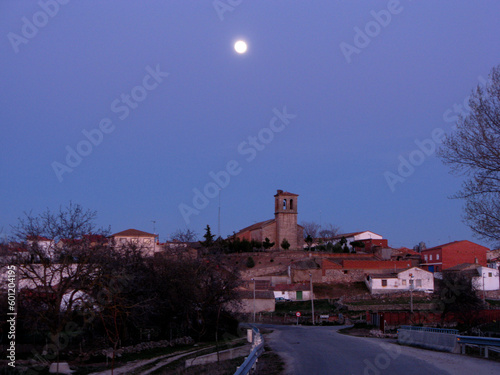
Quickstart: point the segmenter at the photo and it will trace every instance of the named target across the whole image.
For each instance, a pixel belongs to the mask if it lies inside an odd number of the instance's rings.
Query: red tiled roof
[[[291,193],[289,192],[285,192],[287,191],[283,192],[282,190],[277,190],[277,195],[276,193],[275,197],[280,195],[281,196],[298,196],[298,194]]]
[[[150,233],[134,229],[127,229],[127,230],[113,234],[112,237],[122,237],[120,236],[127,237],[154,237],[155,235]]]
[[[351,260],[343,260],[343,269],[364,269],[368,270],[373,269],[385,269],[390,270],[411,267],[411,262],[407,261],[387,261]]]
[[[241,234],[240,233],[254,230],[262,228],[276,221],[274,220],[276,219],[272,219],[260,222],[259,222],[244,228],[240,230],[237,234]]]
[[[302,291],[311,289],[309,284],[300,283],[298,284],[278,284],[273,287],[271,287],[272,290],[277,291]]]
[[[45,237],[41,236],[27,236],[27,240],[34,241],[51,241],[51,240]]]
[[[271,291],[266,291],[258,290],[260,291],[255,291],[255,298],[258,299],[273,299],[274,301],[274,293]],[[237,291],[238,296],[242,299],[253,299],[254,294],[253,290],[251,291],[239,290],[241,291]]]
[[[455,244],[460,243],[464,243],[466,242],[475,245],[483,247],[488,250],[490,250],[489,249],[485,247],[467,240],[458,240],[460,241],[455,241],[447,243],[430,248],[425,249],[420,252],[422,253],[432,250],[436,250],[442,248]]]

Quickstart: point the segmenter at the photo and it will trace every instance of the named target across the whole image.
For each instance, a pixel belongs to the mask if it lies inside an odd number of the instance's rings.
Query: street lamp
[[[253,281],[253,322],[255,323],[256,308],[255,299],[256,282],[254,278],[250,279]]]
[[[312,324],[315,325],[314,307],[314,302],[313,289],[312,278],[312,274],[311,272],[309,273],[310,279],[310,296],[311,300],[312,314]]]
[[[413,313],[413,299],[412,292],[414,287],[413,278],[414,277],[413,274],[410,274],[410,287],[409,285],[410,293],[410,311],[412,315]]]
[[[484,282],[485,278],[485,273],[482,273],[483,289],[483,303],[485,303],[485,280]]]

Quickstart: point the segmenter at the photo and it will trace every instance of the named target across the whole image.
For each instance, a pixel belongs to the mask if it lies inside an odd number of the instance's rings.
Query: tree
[[[478,86],[471,96],[469,102],[470,112],[464,116],[460,116],[456,124],[457,130],[446,137],[441,148],[438,152],[444,163],[450,166],[454,173],[467,176],[459,192],[453,198],[465,199],[465,209],[464,220],[477,236],[494,241],[500,241],[500,64],[491,71],[490,78],[485,87]]]
[[[270,242],[270,239],[267,237],[266,237],[262,244],[265,250],[266,248],[266,250],[272,248],[275,244],[275,242]]]
[[[281,243],[281,247],[285,250],[288,250],[290,248],[290,244],[286,238],[284,238]]]
[[[26,212],[24,217],[18,219],[18,223],[12,227],[15,238],[31,255],[29,259],[20,257],[15,261],[18,262],[20,288],[25,288],[27,299],[26,306],[36,307],[33,311],[39,324],[51,333],[57,357],[61,348],[60,334],[73,319],[75,311],[87,308],[89,303],[88,297],[90,292],[96,285],[96,271],[102,262],[100,256],[107,244],[106,236],[108,231],[96,228],[94,222],[96,215],[96,211],[84,210],[80,205],[71,203],[66,208],[60,208],[58,212],[53,212],[48,209],[42,214],[37,216]]]
[[[208,247],[212,246],[214,242],[214,239],[215,235],[212,235],[210,225],[209,227],[208,223],[205,229],[206,233],[202,236],[205,238],[205,241],[201,242],[203,246]]]
[[[196,241],[198,236],[197,233],[189,229],[184,229],[186,230],[180,229],[178,229],[173,233],[170,235],[172,241],[189,242],[194,242]]]
[[[319,237],[323,238],[324,239],[329,239],[335,237],[339,232],[339,228],[334,226],[331,224],[326,224],[319,232]]]
[[[318,237],[318,231],[319,231],[321,227],[318,223],[314,222],[302,222],[301,225],[302,225],[304,229],[303,233],[305,238],[308,236],[312,237],[313,239]]]
[[[305,237],[305,242],[306,242],[308,246],[308,250],[312,249],[311,248],[311,246],[313,242],[313,238],[309,235],[307,235],[306,239]]]
[[[483,301],[477,296],[476,291],[472,283],[472,278],[464,273],[456,272],[443,272],[443,281],[444,287],[442,288],[439,300],[442,306],[442,322],[451,313],[468,327],[472,327],[478,324],[479,311],[483,308]]]

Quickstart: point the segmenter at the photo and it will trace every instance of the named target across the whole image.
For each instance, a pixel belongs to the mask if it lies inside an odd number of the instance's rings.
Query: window
[[[422,287],[422,281],[421,279],[417,279],[416,282],[416,287]]]
[[[436,260],[439,260],[439,254],[436,254]]]
[[[432,261],[432,253],[430,256],[430,261]]]
[[[405,285],[407,284],[407,280],[405,279],[402,280],[402,285],[406,286]]]
[[[145,243],[143,244],[150,244],[152,243],[152,239],[150,238],[145,238],[143,242]]]
[[[424,260],[427,261],[428,257],[427,259],[427,255],[424,255]]]
[[[290,199],[290,210],[293,210],[293,199]]]
[[[285,198],[283,201],[283,210],[286,210],[287,202]]]
[[[492,273],[490,271],[488,274],[488,277],[492,277]]]
[[[382,281],[382,285],[383,287],[387,286],[387,280],[383,279]]]
[[[120,238],[119,241],[120,243],[125,244],[127,242],[126,238]]]

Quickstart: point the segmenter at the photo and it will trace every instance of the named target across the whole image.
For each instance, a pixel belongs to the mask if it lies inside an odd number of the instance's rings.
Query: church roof
[[[298,196],[298,194],[296,194],[289,192],[284,191],[286,192],[281,191],[283,190],[278,190],[276,196],[275,194],[275,198],[277,196]]]
[[[239,231],[238,233],[247,232],[245,231],[250,231],[263,228],[264,227],[275,222],[275,219],[272,219],[260,222],[259,222],[244,228]]]
[[[127,230],[113,234],[112,237],[124,236],[127,237],[154,237],[155,235],[153,234],[138,230],[134,229],[127,229]]]

